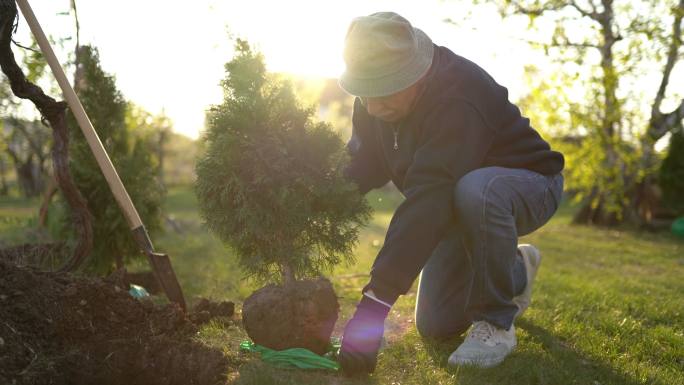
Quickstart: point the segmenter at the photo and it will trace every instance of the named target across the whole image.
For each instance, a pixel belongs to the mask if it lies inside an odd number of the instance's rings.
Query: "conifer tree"
[[[127,121],[136,121],[128,117],[132,110],[116,86],[115,78],[105,72],[101,67],[97,49],[89,46],[81,46],[78,51],[78,63],[75,90],[144,223],[150,232],[160,229],[163,189],[156,179],[158,171],[150,136],[136,132],[137,127],[127,126]],[[92,254],[86,269],[104,274],[122,266],[125,262],[142,256],[131,234],[130,229],[104,178],[88,145],[73,116],[70,112],[67,117],[70,130],[70,168],[76,183],[88,203],[88,207],[93,216],[94,245]],[[62,220],[61,232],[66,232],[71,227],[67,220]]]
[[[294,95],[291,84],[266,71],[263,55],[253,51],[246,41],[236,40],[236,57],[226,65],[227,76],[222,83],[224,94],[223,103],[212,107],[208,114],[207,129],[203,136],[205,151],[196,165],[197,177],[196,190],[202,215],[209,228],[237,253],[241,265],[246,273],[265,282],[291,283],[298,279],[315,276],[341,262],[353,260],[351,252],[358,235],[358,226],[368,219],[370,208],[353,184],[344,177],[343,172],[347,156],[342,140],[327,123],[313,121],[314,109],[301,106]]]

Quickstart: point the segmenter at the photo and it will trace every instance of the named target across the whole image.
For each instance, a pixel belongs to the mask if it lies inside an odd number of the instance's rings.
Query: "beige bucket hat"
[[[343,56],[346,64],[346,69],[339,79],[339,86],[354,96],[375,97],[391,95],[412,85],[426,73],[432,62],[434,46],[430,38],[421,30],[412,26],[408,20],[393,12],[379,12],[353,19],[347,32]]]

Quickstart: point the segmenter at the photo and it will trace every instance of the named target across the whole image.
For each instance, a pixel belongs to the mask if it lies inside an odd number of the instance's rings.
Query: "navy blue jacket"
[[[364,290],[370,288],[380,297],[390,301],[407,292],[453,220],[453,191],[460,178],[474,169],[492,166],[529,169],[546,175],[558,174],[563,168],[565,158],[558,152],[550,150],[550,146],[530,125],[529,119],[522,116],[518,108],[508,100],[508,91],[476,64],[455,54],[445,47],[435,46],[433,64],[427,75],[426,87],[409,116],[396,123],[385,122],[370,116],[358,98],[354,104],[352,120],[353,127],[352,136],[347,146],[352,160],[346,171],[347,177],[356,182],[362,194],[382,186],[391,180],[406,198],[397,209],[391,221],[384,244],[373,265],[370,282]],[[395,149],[395,130],[398,148]]]

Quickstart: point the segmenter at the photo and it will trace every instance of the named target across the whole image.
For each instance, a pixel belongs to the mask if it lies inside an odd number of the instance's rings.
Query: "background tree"
[[[178,185],[187,185],[192,184],[196,180],[195,173],[195,164],[198,154],[198,141],[174,132],[169,132],[163,143],[163,148],[164,160],[162,164],[160,161],[160,167],[163,167],[163,182],[165,186]]]
[[[51,137],[50,132],[38,121],[28,121],[9,116],[4,122],[4,150],[13,163],[19,191],[26,197],[34,197],[40,195],[44,188],[48,173]]]
[[[0,128],[0,149],[5,153],[1,160],[3,180],[7,161],[11,162],[19,189],[23,196],[28,197],[38,196],[43,191],[49,174],[50,162],[50,151],[52,143],[50,129],[38,119],[26,116],[21,110],[21,101],[11,93],[8,81],[3,81],[0,85],[0,114],[2,121]],[[22,65],[26,72],[26,77],[29,82],[37,83],[44,77],[46,64],[37,48],[35,40],[30,48],[25,49],[25,53],[22,57]],[[1,78],[5,78],[3,73]]]
[[[0,118],[0,196],[5,196],[9,194],[8,174],[10,167],[10,160],[7,151],[7,141],[6,137],[7,135],[4,120]],[[5,79],[4,73],[0,75],[0,79],[3,79],[0,83],[0,112],[4,116],[6,116],[6,106],[11,99],[11,91]]]
[[[684,215],[684,130],[673,131],[670,141],[668,153],[663,162],[660,171],[660,183],[662,187],[666,204],[678,213]]]
[[[129,106],[116,86],[114,77],[105,73],[101,67],[97,50],[89,46],[81,46],[77,52],[78,62],[75,90],[118,172],[147,229],[153,231],[160,229],[160,215],[163,190],[156,179],[158,166],[148,130],[140,126],[135,116],[138,112]],[[88,268],[97,272],[106,273],[117,267],[122,267],[127,260],[140,256],[139,250],[132,237],[128,225],[115,200],[73,116],[69,113],[68,120],[70,131],[70,167],[77,185],[88,202],[88,206],[93,216],[94,247]],[[68,223],[64,220],[62,230],[70,229]]]
[[[142,108],[131,103],[127,108],[126,119],[126,125],[130,128],[136,131],[138,135],[145,136],[152,148],[151,148],[157,161],[156,170],[159,183],[165,186],[164,175],[166,168],[164,163],[167,153],[166,147],[172,134],[172,122],[163,111],[159,114],[155,115],[146,111]]]
[[[550,41],[539,42],[551,57],[561,64],[558,68],[567,78],[556,85],[582,90],[579,97],[569,98],[562,110],[568,112],[564,122],[572,127],[574,140],[566,142],[565,151],[568,158],[566,177],[584,203],[574,219],[577,223],[615,224],[625,221],[642,223],[648,216],[639,215],[639,209],[646,191],[655,183],[660,157],[655,150],[655,143],[670,131],[681,126],[684,115],[684,100],[677,101],[679,90],[669,90],[668,85],[674,67],[681,56],[681,27],[684,14],[684,0],[637,1],[618,3],[608,0],[506,0],[498,3],[503,16],[527,15],[533,28],[541,17],[555,25]],[[655,90],[644,89],[644,75],[660,72],[659,87]],[[656,92],[648,110],[643,109],[643,101],[648,99],[647,92]],[[528,100],[532,108],[543,106],[543,102],[536,106],[534,100]],[[671,107],[663,113],[666,100]]]
[[[7,196],[9,193],[9,185],[7,179],[8,168],[7,165],[8,163],[4,152],[4,148],[6,145],[0,137],[0,196]],[[2,124],[0,121],[0,129],[2,129]]]

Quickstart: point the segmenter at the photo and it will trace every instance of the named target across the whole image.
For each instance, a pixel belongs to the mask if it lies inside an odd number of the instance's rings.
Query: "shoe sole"
[[[448,361],[448,365],[455,366],[471,366],[481,368],[490,368],[498,365],[502,363],[512,352],[515,348],[517,344],[512,346],[506,354],[500,357],[494,358],[484,358],[486,357],[477,358],[451,357],[449,357]]]
[[[494,367],[500,364],[504,361],[505,357],[498,359],[460,359],[450,360],[448,363],[453,366],[469,366],[481,368],[489,368]]]
[[[516,319],[526,311],[530,304],[533,285],[536,275],[541,263],[541,254],[537,248],[529,244],[520,244],[518,247],[522,255],[526,270],[528,281],[523,293],[513,298],[513,302],[517,305],[519,309],[515,316]]]

